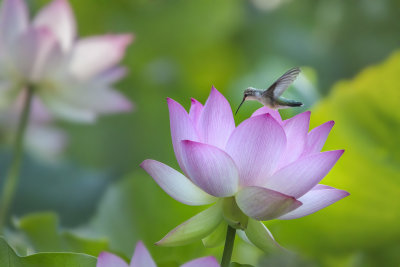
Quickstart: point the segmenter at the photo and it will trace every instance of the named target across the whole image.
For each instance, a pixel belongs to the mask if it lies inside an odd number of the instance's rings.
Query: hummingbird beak
[[[243,99],[237,109],[235,113],[236,116],[241,106],[244,102],[246,100],[246,96],[244,96]]]

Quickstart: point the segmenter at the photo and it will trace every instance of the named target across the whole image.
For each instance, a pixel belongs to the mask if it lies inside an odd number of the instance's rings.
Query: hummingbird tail
[[[303,106],[303,103],[298,101],[293,100],[284,98],[281,98],[277,100],[278,105],[282,107],[296,107]]]
[[[298,101],[291,101],[288,103],[286,103],[287,106],[292,107],[298,107],[303,106],[303,103]]]

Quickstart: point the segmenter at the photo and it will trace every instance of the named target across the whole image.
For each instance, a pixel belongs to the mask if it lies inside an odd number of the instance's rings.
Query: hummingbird
[[[265,106],[267,106],[273,109],[279,109],[291,107],[296,107],[301,106],[304,104],[298,101],[287,99],[281,96],[286,89],[290,86],[300,73],[300,68],[296,67],[289,70],[273,83],[269,88],[265,90],[248,87],[244,92],[243,99],[236,111],[235,115],[237,114],[242,104],[247,100],[253,100],[257,101],[261,103]]]

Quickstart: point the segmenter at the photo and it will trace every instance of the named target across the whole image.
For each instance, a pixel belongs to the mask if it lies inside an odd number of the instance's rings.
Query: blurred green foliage
[[[45,253],[33,254],[29,256],[19,257],[8,245],[3,238],[0,238],[0,266],[5,267],[43,267],[66,266],[81,266],[94,267],[96,264],[96,259],[95,257],[77,253]]]
[[[57,215],[53,213],[48,212],[46,213],[36,213],[28,215],[14,222],[16,228],[24,234],[25,234],[34,251],[39,252],[49,252],[66,251],[84,253],[97,257],[101,252],[109,250],[108,241],[106,238],[100,239],[91,239],[80,236],[78,232],[76,233],[59,229],[59,223]]]
[[[63,225],[76,226],[87,221],[92,217],[100,199],[109,184],[113,175],[107,171],[99,171],[87,168],[84,168],[76,163],[64,162],[44,162],[32,155],[28,155],[24,159],[22,175],[21,180],[13,206],[13,216],[22,216],[28,212],[37,211],[56,211],[62,220]],[[11,158],[11,154],[7,149],[6,153],[0,153],[0,176],[4,177]]]
[[[170,140],[168,112],[165,97],[172,97],[188,108],[192,96],[204,102],[213,83],[226,97],[235,109],[246,86],[265,87],[291,66],[301,65],[305,75],[286,93],[307,103],[305,109],[316,103],[312,116],[312,127],[333,119],[337,122],[324,149],[345,149],[346,153],[323,182],[350,192],[351,196],[324,210],[304,218],[291,221],[272,221],[267,224],[279,242],[300,254],[292,256],[271,254],[267,255],[238,239],[234,253],[234,261],[255,265],[260,259],[260,265],[281,266],[398,266],[400,251],[399,205],[400,187],[400,114],[398,110],[400,103],[400,54],[395,54],[383,64],[372,67],[366,66],[380,62],[400,46],[400,2],[395,0],[364,0],[356,1],[334,0],[274,1],[252,0],[193,1],[129,0],[71,0],[76,13],[80,36],[85,36],[110,32],[133,32],[136,37],[123,63],[129,68],[129,75],[116,86],[136,104],[136,112],[103,117],[94,126],[57,122],[70,135],[64,162],[51,165],[32,156],[25,161],[20,187],[12,213],[19,216],[34,211],[53,210],[59,215],[61,226],[79,227],[80,232],[102,239],[109,239],[111,250],[129,260],[137,240],[143,240],[160,267],[175,266],[194,258],[207,255],[221,256],[221,247],[205,248],[200,242],[179,248],[164,248],[152,246],[170,230],[203,209],[185,206],[168,197],[148,175],[138,169],[139,162],[147,158],[154,158],[178,169]],[[79,245],[55,245],[66,237],[57,230],[57,223],[50,214],[45,225],[49,225],[48,239],[33,236],[40,230],[28,226],[19,229],[29,238],[21,242],[36,251],[53,250],[81,250],[94,255],[98,250]],[[247,102],[236,118],[237,123],[249,116],[260,105]],[[35,261],[39,256],[17,258],[1,240],[0,252],[12,256],[16,263]],[[36,11],[48,0],[31,0],[31,8]],[[5,155],[1,160],[1,171],[5,172],[7,160]],[[286,118],[301,109],[281,112]],[[350,78],[361,71],[354,80],[338,81]],[[276,7],[268,6],[268,2],[278,3]],[[109,184],[110,178],[114,179],[114,185]]]
[[[331,94],[317,105],[312,114],[312,126],[316,126],[330,119],[336,120],[336,124],[325,146],[326,150],[345,148],[347,152],[323,181],[323,183],[348,190],[351,196],[326,209],[312,215],[297,220],[278,222],[274,226],[273,231],[283,243],[289,244],[318,257],[340,253],[345,255],[350,252],[363,251],[367,253],[366,258],[376,264],[384,260],[386,266],[395,266],[400,262],[400,258],[398,253],[388,257],[386,251],[396,246],[400,239],[400,229],[397,224],[400,219],[400,204],[399,200],[400,186],[400,156],[399,152],[400,144],[400,113],[398,109],[394,108],[400,104],[399,76],[400,68],[400,53],[396,52],[386,61],[378,66],[370,67],[361,72],[354,80],[340,82],[333,89]]]

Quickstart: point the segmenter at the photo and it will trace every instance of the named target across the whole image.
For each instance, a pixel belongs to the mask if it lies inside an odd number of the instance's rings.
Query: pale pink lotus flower
[[[84,38],[77,40],[76,31],[76,22],[70,6],[67,0],[54,0],[46,6],[30,21],[26,4],[21,0],[3,0],[0,11],[0,106],[10,105],[26,86],[33,86],[41,101],[54,116],[82,122],[91,122],[95,120],[98,114],[126,111],[130,110],[132,106],[128,100],[111,86],[125,75],[125,69],[117,66],[123,57],[127,46],[132,42],[132,34],[104,35]]]
[[[349,192],[318,184],[328,173],[343,153],[343,150],[320,152],[334,123],[329,121],[309,131],[310,112],[305,112],[283,121],[278,111],[263,107],[254,112],[252,116],[236,127],[230,105],[223,95],[213,87],[209,97],[204,106],[193,98],[189,114],[179,103],[167,98],[169,110],[172,141],[177,160],[184,174],[160,162],[153,160],[145,160],[141,165],[170,196],[186,205],[198,205],[215,204],[182,224],[166,235],[158,244],[168,246],[183,245],[207,236],[215,230],[223,222],[227,223],[238,230],[238,234],[262,249],[266,248],[266,243],[275,243],[271,233],[260,221],[276,219],[288,220],[303,217],[324,208],[349,195]]]
[[[67,142],[67,137],[65,133],[51,124],[52,120],[50,115],[42,104],[37,96],[33,96],[32,102],[30,116],[26,131],[25,144],[26,148],[29,152],[46,160],[50,160],[52,161],[58,159],[62,152]],[[18,126],[18,120],[23,108],[23,104],[25,100],[26,94],[21,93],[11,107],[4,108],[0,108],[0,134],[2,143],[12,144],[15,140],[16,133]]]
[[[125,261],[119,257],[111,253],[103,252],[99,255],[96,267],[155,267],[157,266],[151,256],[149,252],[141,241],[139,241],[136,246],[133,256],[129,265]],[[220,266],[214,257],[210,256],[211,257],[205,257],[196,259],[182,265],[180,267],[218,267]]]

